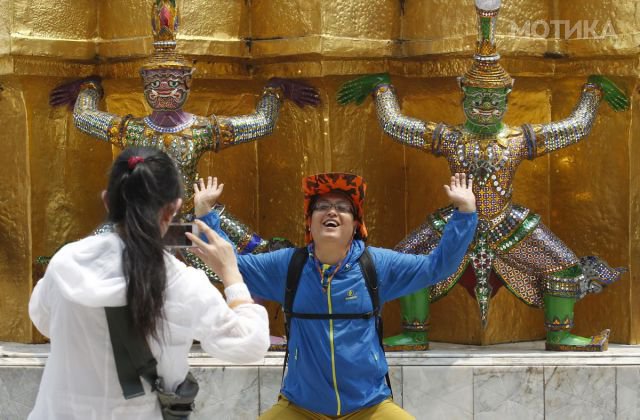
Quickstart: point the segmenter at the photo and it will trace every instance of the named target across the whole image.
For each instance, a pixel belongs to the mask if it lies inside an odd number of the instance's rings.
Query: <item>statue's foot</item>
[[[286,342],[286,338],[284,337],[274,336],[270,336],[270,344],[269,351],[285,351],[287,343]]]
[[[426,332],[406,332],[398,335],[386,338],[383,341],[385,351],[421,351],[428,350],[429,344]]]
[[[601,333],[589,338],[582,337],[571,334],[567,331],[547,332],[546,350],[555,351],[573,351],[596,352],[606,351],[608,348],[609,329],[605,329]]]

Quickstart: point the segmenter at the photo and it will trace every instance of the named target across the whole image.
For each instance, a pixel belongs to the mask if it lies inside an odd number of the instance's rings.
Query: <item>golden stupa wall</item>
[[[472,0],[330,0],[177,0],[183,16],[178,48],[195,61],[197,72],[187,110],[194,113],[236,115],[251,112],[266,80],[273,76],[304,78],[318,88],[324,103],[318,108],[300,109],[287,102],[272,137],[205,156],[199,165],[201,175],[216,175],[226,184],[224,200],[230,210],[265,237],[280,236],[303,242],[300,177],[320,171],[352,171],[368,179],[367,218],[372,245],[392,247],[446,201],[441,187],[449,175],[445,161],[399,145],[381,133],[370,98],[361,106],[339,107],[334,100],[341,84],[359,74],[390,71],[405,113],[422,119],[455,123],[463,121],[456,78],[469,66],[476,35],[474,6]],[[0,340],[32,342],[40,339],[28,320],[27,303],[35,280],[34,261],[37,256],[52,254],[60,245],[88,234],[105,216],[99,197],[115,150],[108,145],[80,133],[73,126],[70,110],[48,107],[48,92],[61,82],[96,73],[104,77],[105,99],[100,106],[112,113],[142,115],[149,112],[142,95],[138,67],[151,50],[150,0],[61,0],[53,3],[30,0],[0,0],[0,140],[6,147],[0,158]],[[587,75],[598,72],[615,78],[632,97],[632,110],[616,114],[604,103],[590,138],[580,144],[522,165],[515,181],[515,201],[533,209],[579,255],[597,254],[616,266],[629,266],[629,274],[602,294],[589,296],[576,306],[576,333],[588,335],[610,326],[614,343],[640,342],[640,315],[632,309],[640,303],[640,116],[639,87],[640,1],[504,0],[497,38],[504,65],[516,79],[506,118],[507,124],[538,123],[561,119],[572,110]],[[502,288],[492,300],[488,329],[481,330],[476,302],[459,286],[431,307],[432,339],[481,344],[543,338],[543,311],[525,306]],[[385,307],[387,334],[400,331],[399,305],[395,301]],[[602,33],[607,23],[607,38],[595,39],[593,35]],[[272,332],[281,333],[280,315]]]

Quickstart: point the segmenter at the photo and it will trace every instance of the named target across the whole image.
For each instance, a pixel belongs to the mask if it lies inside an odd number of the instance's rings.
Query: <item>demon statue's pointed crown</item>
[[[497,18],[501,3],[501,0],[475,0],[477,16],[478,33],[478,37],[473,65],[460,79],[460,83],[462,87],[496,88],[507,87],[512,87],[513,83],[513,79],[499,63],[500,56],[497,51],[495,35],[496,29]]]
[[[180,15],[176,4],[176,0],[154,0],[152,7],[152,15],[151,22],[154,41],[154,53],[146,63],[142,66],[141,71],[160,69],[177,69],[192,70],[192,65],[185,61],[184,57],[176,52],[176,36],[180,22]]]

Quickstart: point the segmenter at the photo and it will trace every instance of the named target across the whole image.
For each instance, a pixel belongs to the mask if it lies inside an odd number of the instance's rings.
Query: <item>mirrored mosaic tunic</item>
[[[164,151],[176,162],[180,170],[185,187],[184,202],[181,213],[184,217],[191,212],[193,205],[193,184],[198,179],[197,164],[204,152],[209,151],[217,152],[228,147],[248,142],[270,134],[274,128],[282,102],[282,95],[279,89],[265,88],[253,114],[242,116],[227,117],[211,115],[206,117],[194,116],[185,123],[175,127],[161,127],[154,124],[149,117],[136,118],[129,116],[119,116],[98,110],[97,106],[101,96],[100,89],[92,83],[88,83],[83,86],[76,102],[73,114],[76,127],[83,132],[91,136],[110,143],[119,148],[134,147],[153,147]]]
[[[601,283],[609,284],[617,279],[620,274],[595,257],[579,258],[540,221],[540,216],[521,206],[512,203],[513,180],[519,164],[526,159],[533,159],[576,143],[589,134],[603,94],[596,85],[586,84],[576,107],[567,119],[547,124],[524,125],[520,127],[506,127],[495,135],[484,136],[471,133],[462,126],[451,126],[441,123],[426,122],[402,115],[393,86],[382,83],[374,92],[378,119],[385,133],[398,142],[447,159],[451,174],[465,172],[474,179],[473,190],[476,196],[479,221],[475,239],[455,274],[430,289],[431,300],[435,300],[445,295],[457,282],[469,265],[475,271],[477,282],[475,292],[481,311],[485,316],[491,291],[488,280],[491,269],[499,276],[510,291],[529,305],[543,306],[543,293],[559,296],[579,298],[596,289],[588,275],[596,276]],[[453,212],[449,206],[429,215],[425,223],[406,237],[395,249],[410,253],[427,253],[436,247],[443,229]],[[581,265],[584,273],[571,279],[553,275],[575,265]]]

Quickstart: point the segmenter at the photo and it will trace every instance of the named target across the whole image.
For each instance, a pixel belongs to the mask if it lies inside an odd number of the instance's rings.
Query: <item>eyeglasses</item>
[[[325,201],[320,201],[315,204],[313,208],[314,211],[319,211],[324,212],[328,211],[332,208],[335,208],[336,211],[340,213],[352,213],[352,207],[350,203],[345,202],[341,202],[333,203]]]

